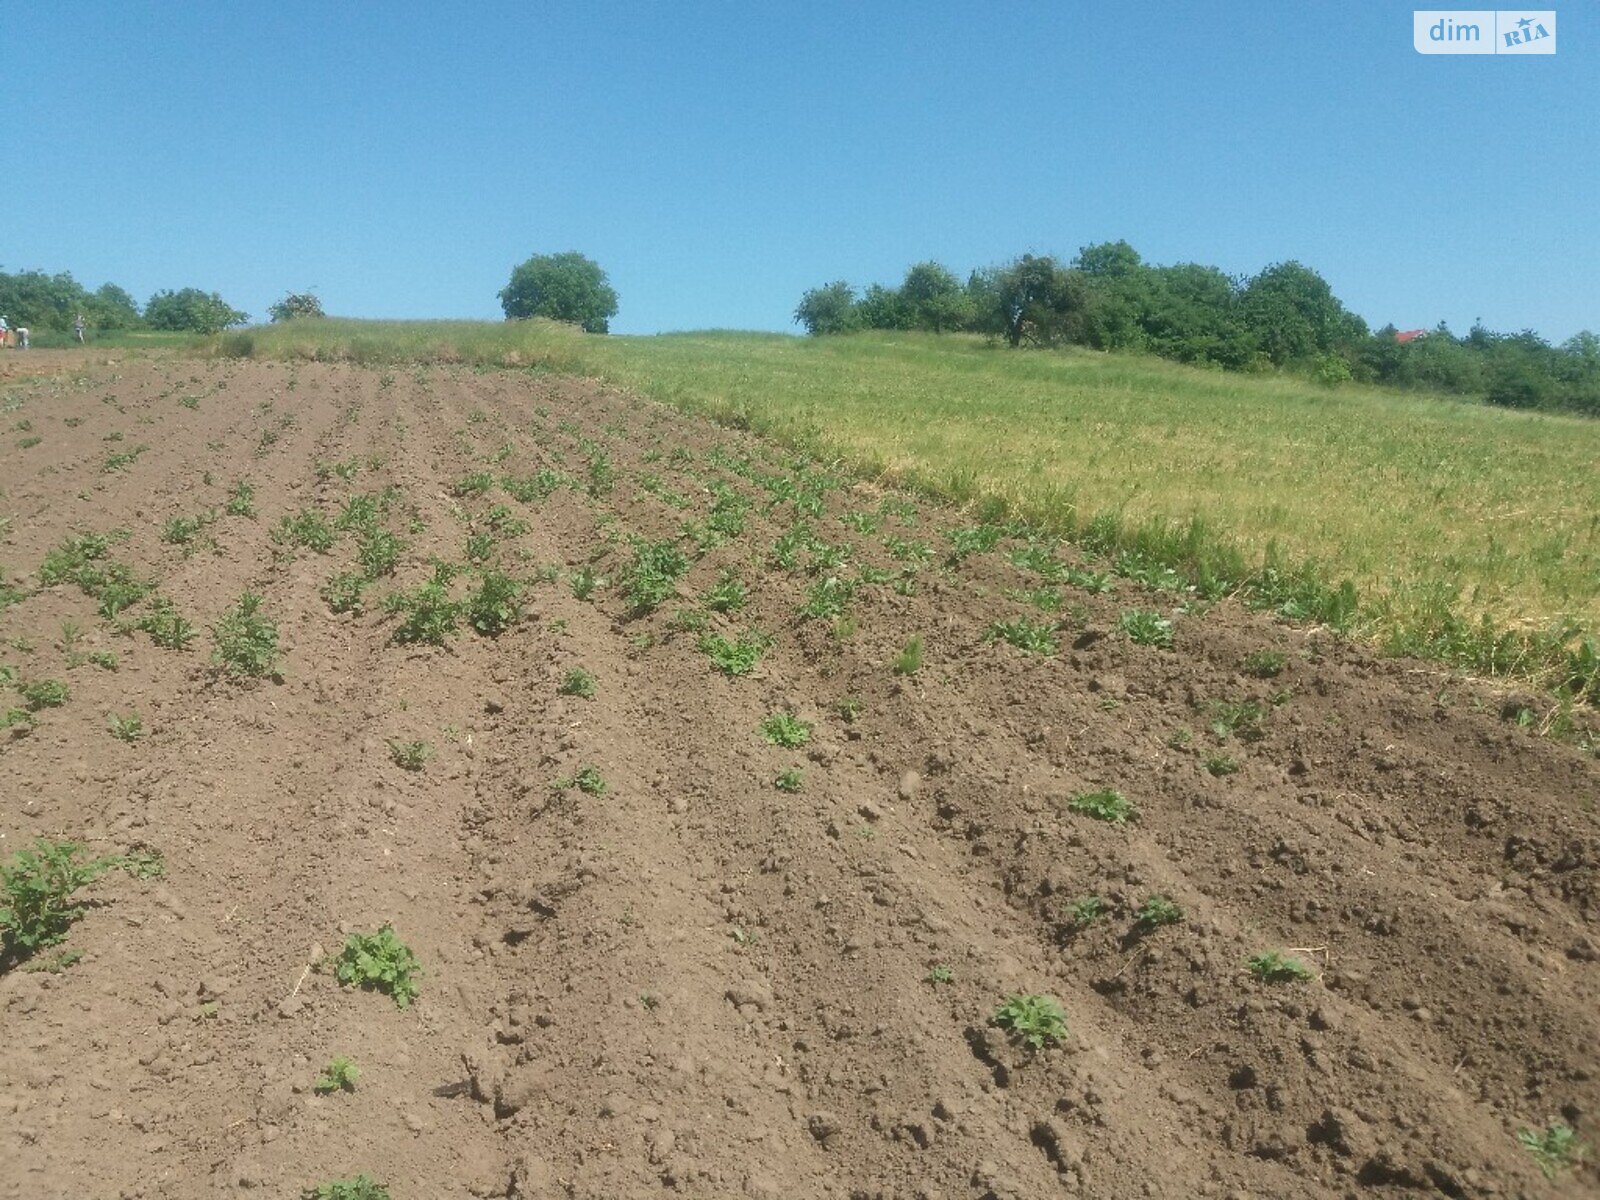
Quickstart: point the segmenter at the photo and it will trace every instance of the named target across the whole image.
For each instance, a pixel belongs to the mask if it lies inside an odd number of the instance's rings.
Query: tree
[[[1318,272],[1294,261],[1270,265],[1248,282],[1240,301],[1241,315],[1267,356],[1277,365],[1310,360],[1318,355],[1348,348],[1367,335],[1364,321],[1347,311]]]
[[[893,330],[912,328],[912,319],[898,291],[874,283],[868,287],[860,300],[856,302],[855,311],[856,325],[872,329]]]
[[[270,320],[275,323],[306,318],[322,318],[326,315],[318,297],[311,293],[291,294],[268,308]]]
[[[972,314],[971,302],[956,276],[938,262],[927,261],[913,265],[907,272],[899,294],[901,305],[912,328],[930,329],[936,333],[963,327],[970,321]]]
[[[248,323],[249,314],[232,308],[217,292],[208,293],[192,287],[174,291],[161,291],[152,296],[145,309],[145,319],[150,328],[159,330],[188,331],[207,334],[217,333],[228,327]]]
[[[860,317],[851,285],[844,281],[836,281],[825,286],[807,290],[794,314],[794,320],[805,326],[808,334],[816,336],[849,332],[860,327]]]
[[[136,302],[128,292],[115,284],[107,283],[96,290],[88,300],[84,310],[87,318],[97,329],[106,330],[137,328],[141,323],[140,313]]]
[[[509,285],[498,294],[507,319],[546,318],[580,326],[586,332],[603,334],[609,332],[609,319],[618,312],[618,298],[602,267],[576,251],[547,255],[536,255],[514,268]]]
[[[1084,340],[1083,320],[1087,297],[1082,274],[1062,267],[1051,257],[1026,255],[1007,266],[978,273],[967,289],[985,305],[976,315],[980,327],[1004,336],[1010,346],[1019,347],[1024,340],[1046,345],[1057,341],[1080,342]]]

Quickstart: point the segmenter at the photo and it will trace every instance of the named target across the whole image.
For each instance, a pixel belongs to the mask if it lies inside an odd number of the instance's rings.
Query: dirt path
[[[42,836],[162,854],[164,878],[103,877],[63,946],[83,957],[61,972],[33,971],[53,950],[0,974],[0,1197],[272,1197],[364,1170],[404,1197],[886,1197],[1581,1196],[1600,1186],[1593,1164],[1544,1179],[1515,1134],[1559,1120],[1598,1140],[1600,772],[1594,760],[1517,728],[1502,696],[1237,609],[1094,577],[1072,558],[1005,536],[960,556],[951,535],[977,520],[843,481],[762,443],[590,383],[517,373],[95,359],[56,375],[0,384],[0,577],[20,598],[0,610],[1,659],[23,682],[60,678],[71,697],[0,738],[0,855]],[[39,564],[68,535],[119,530],[108,553],[158,585],[198,631],[187,651],[120,634],[76,585],[36,587]],[[458,598],[494,563],[524,582],[521,620],[496,638],[462,628],[442,646],[395,644],[382,596],[425,583],[445,562]],[[383,525],[406,544],[396,575],[368,586],[364,613],[333,614],[323,588],[356,565],[357,529],[320,554],[273,540],[281,517],[310,509],[334,522],[351,498],[389,489]],[[211,628],[244,590],[259,591],[284,648],[280,681],[230,682],[207,668]],[[317,958],[388,922],[425,970],[414,1007],[339,985]],[[641,616],[624,595],[634,540],[675,543],[689,562],[674,598]],[[1066,1034],[1036,1053],[990,1023],[999,1004],[1021,992],[1055,997]],[[715,671],[701,639],[761,632],[771,641],[748,676]],[[1031,654],[987,635],[994,621],[1058,622],[1055,654]],[[1105,788],[1135,803],[1138,818],[1119,825],[1074,812],[1067,801]],[[1173,648],[1134,644],[1118,624],[1135,607],[1173,620]],[[1301,960],[1312,978],[1273,985],[1245,965],[1271,949]],[[354,1093],[314,1094],[321,1065],[342,1053],[363,1071]],[[784,750],[760,726],[783,711],[812,726],[806,745]],[[701,598],[730,571],[746,585],[742,609],[711,612]],[[162,540],[169,519],[218,511],[187,547]],[[389,739],[431,744],[419,772],[392,761]],[[543,470],[550,493],[518,502],[503,487]],[[252,483],[254,518],[224,511],[237,481]],[[1176,924],[1140,923],[1152,896],[1177,905]],[[924,639],[919,671],[891,669],[913,634]],[[594,697],[560,694],[572,669],[593,674]],[[107,723],[133,711],[144,736],[124,744]],[[82,658],[110,650],[115,672]]]

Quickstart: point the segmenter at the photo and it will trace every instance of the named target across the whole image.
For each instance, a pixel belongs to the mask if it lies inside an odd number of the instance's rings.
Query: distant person
[[[81,346],[85,341],[85,318],[80,312],[76,317],[73,326],[74,333],[77,341]]]
[[[10,341],[10,328],[7,319],[4,315],[0,315],[0,347],[8,346]]]
[[[16,332],[19,342],[19,348],[26,349],[30,347],[30,331],[27,327],[17,326]]]

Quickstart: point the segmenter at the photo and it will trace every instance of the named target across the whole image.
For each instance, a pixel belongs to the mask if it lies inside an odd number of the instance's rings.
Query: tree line
[[[1600,416],[1600,335],[1585,331],[1555,346],[1534,332],[1496,333],[1478,324],[1459,338],[1444,325],[1402,342],[1392,324],[1373,331],[1361,317],[1347,310],[1318,272],[1295,261],[1272,264],[1254,276],[1237,277],[1203,264],[1152,265],[1129,244],[1120,241],[1086,246],[1068,263],[1049,256],[1024,255],[1004,265],[973,271],[964,283],[944,265],[929,261],[910,266],[898,289],[874,283],[859,295],[847,281],[837,281],[805,292],[794,316],[813,336],[873,329],[977,332],[1004,341],[1012,347],[1066,345],[1146,352],[1196,365],[1239,371],[1286,370],[1333,385],[1349,380],[1473,395],[1502,406],[1571,411]]]
[[[81,313],[90,329],[105,331],[144,329],[212,333],[249,322],[249,315],[232,307],[217,293],[190,287],[155,292],[142,308],[127,290],[110,282],[91,292],[68,272],[49,274],[35,269],[13,273],[0,271],[0,313],[14,326],[24,326],[34,331],[67,332]]]

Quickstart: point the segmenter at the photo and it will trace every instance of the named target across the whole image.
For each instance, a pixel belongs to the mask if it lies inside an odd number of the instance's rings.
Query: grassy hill
[[[590,375],[845,460],[866,474],[881,473],[963,501],[1000,496],[1010,510],[1098,549],[1230,584],[1255,576],[1267,555],[1305,580],[1354,581],[1361,600],[1352,624],[1400,649],[1439,656],[1492,672],[1518,674],[1570,657],[1571,628],[1549,637],[1564,622],[1600,626],[1600,422],[1495,409],[1465,401],[1198,370],[1146,357],[1074,352],[1014,352],[965,336],[878,333],[820,340],[722,331],[642,337],[590,337],[547,323],[327,321],[261,328],[229,339],[233,351],[273,357],[344,358],[372,362],[455,361]],[[1304,586],[1266,597],[1310,616],[1342,614],[1339,596]]]

